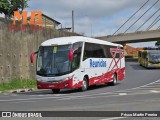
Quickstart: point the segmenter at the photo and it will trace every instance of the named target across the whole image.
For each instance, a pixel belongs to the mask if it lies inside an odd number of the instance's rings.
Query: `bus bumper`
[[[160,64],[150,64],[146,67],[149,68],[160,68]]]
[[[72,87],[72,79],[68,79],[68,80],[57,82],[43,82],[37,81],[37,88],[40,89],[63,89],[67,88],[71,89]]]

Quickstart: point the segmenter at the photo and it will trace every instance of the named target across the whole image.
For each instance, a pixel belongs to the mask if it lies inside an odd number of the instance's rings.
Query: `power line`
[[[158,20],[152,25],[150,29],[157,23],[160,21],[160,19]]]
[[[115,35],[127,22],[135,15],[149,2],[149,0],[141,6],[132,16],[128,19],[127,20],[124,24],[119,27],[117,31],[115,31],[113,35]]]
[[[151,28],[160,21],[160,19],[158,19],[152,26]]]
[[[160,25],[159,27],[156,29],[160,29]]]
[[[158,0],[157,0],[146,12],[133,23],[124,33],[125,33],[136,23],[149,11],[151,9],[160,1]]]
[[[147,32],[151,27],[152,29],[153,25],[157,20],[160,16],[160,15],[156,17],[156,18],[150,25],[146,30]]]
[[[160,7],[153,15],[152,13],[152,17],[151,15],[140,27],[136,30],[136,32],[146,24],[156,13],[160,11]]]

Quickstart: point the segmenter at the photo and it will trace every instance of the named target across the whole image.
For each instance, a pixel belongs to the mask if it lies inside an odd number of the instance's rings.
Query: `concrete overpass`
[[[112,37],[112,35],[100,37],[96,37],[99,39],[104,40],[111,42],[122,44],[130,43],[143,42],[155,41],[160,40],[160,30],[152,30],[148,31],[140,31],[133,33],[129,33],[114,35]]]

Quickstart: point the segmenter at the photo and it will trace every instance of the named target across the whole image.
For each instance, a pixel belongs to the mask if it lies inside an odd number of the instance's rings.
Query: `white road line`
[[[99,98],[103,98],[112,97],[123,96],[118,94],[116,95],[102,96],[86,96],[88,97],[85,96],[81,97],[83,96],[79,97],[74,96],[76,97],[67,97],[69,98],[65,97],[67,98],[61,98],[57,100],[74,100],[79,99],[77,100],[84,99],[88,99]],[[142,95],[151,94],[151,92],[147,91],[149,92],[141,93],[137,93],[127,94],[128,96],[131,95],[129,96],[134,95]]]
[[[152,90],[150,90],[150,92],[155,93],[160,93],[160,91]]]
[[[127,93],[119,93],[120,97],[121,96],[127,95]]]
[[[18,101],[16,102],[9,102],[12,103],[16,103],[14,104],[18,103],[16,104],[27,102],[27,103],[31,102],[29,103],[35,102],[37,101]]]
[[[45,97],[41,98],[35,98],[21,99],[11,99],[7,100],[9,99],[5,100],[0,100],[0,102],[6,102],[19,101],[23,101],[36,100],[41,100],[45,99],[58,98],[62,98],[60,97]]]
[[[114,117],[110,118],[100,119],[101,120],[114,120],[126,118],[128,117]]]
[[[137,91],[140,90],[138,91],[144,90],[157,89],[159,88],[157,88],[145,87],[137,89]]]

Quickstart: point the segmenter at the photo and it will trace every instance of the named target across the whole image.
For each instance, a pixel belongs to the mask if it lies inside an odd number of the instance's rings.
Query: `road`
[[[100,85],[95,87],[90,88],[87,92],[80,92],[76,90],[71,90],[63,91],[58,94],[52,94],[52,90],[43,90],[32,92],[16,94],[0,94],[0,111],[147,111],[160,111],[160,69],[146,69],[142,67],[136,62],[132,61],[128,61],[126,64],[126,78],[115,86]],[[128,118],[119,118],[123,120],[125,120]],[[109,119],[112,120],[112,118]]]

